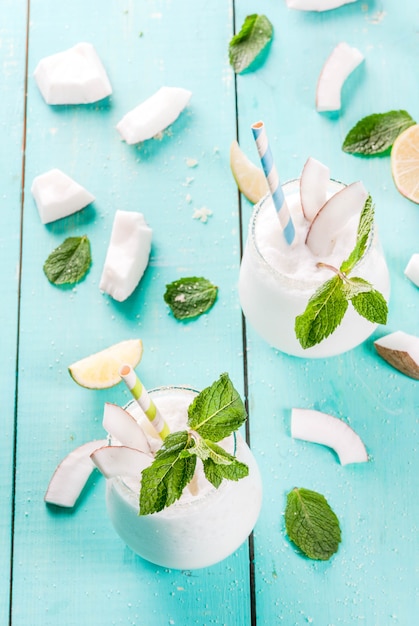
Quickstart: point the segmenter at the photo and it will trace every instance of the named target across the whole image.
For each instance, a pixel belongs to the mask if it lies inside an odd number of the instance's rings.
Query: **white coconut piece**
[[[289,8],[301,10],[306,11],[316,11],[320,12],[329,10],[337,8],[346,4],[352,3],[358,0],[286,0],[287,5]]]
[[[117,210],[115,214],[111,236],[99,285],[100,290],[108,294],[118,301],[124,301],[130,296],[140,281],[147,266],[151,249],[152,231],[146,222],[142,213]]]
[[[419,380],[419,337],[414,335],[408,334],[402,331],[396,331],[396,332],[386,335],[375,341],[374,345],[379,355],[393,367],[409,377]]]
[[[45,502],[59,506],[70,508],[74,506],[95,466],[90,457],[95,450],[106,445],[107,441],[103,439],[101,440],[91,441],[78,447],[65,457],[57,467],[51,479],[44,497]]]
[[[415,285],[419,287],[419,253],[414,253],[411,257],[404,271],[404,273]]]
[[[34,77],[42,95],[47,104],[54,105],[86,104],[98,101],[112,94],[112,88],[104,67],[92,44],[88,43],[79,43],[72,48],[44,58],[39,62],[34,72]]]
[[[327,195],[327,190],[330,180],[330,169],[319,161],[312,157],[309,157],[306,162],[303,168],[300,180],[300,196],[302,209],[306,219],[311,222],[314,218],[322,206],[326,203]]]
[[[131,414],[121,407],[117,405],[107,402],[104,407],[103,426],[108,433],[122,444],[141,451],[146,454],[150,454],[151,450],[146,436],[140,424],[133,418]]]
[[[308,231],[306,239],[306,244],[314,255],[319,256],[327,256],[332,252],[339,233],[354,216],[360,215],[368,197],[368,193],[362,182],[358,181],[343,188],[328,199],[313,220]],[[354,239],[353,244],[355,244],[356,231],[354,234]]]
[[[112,478],[118,476],[128,476],[139,477],[143,469],[151,465],[152,461],[151,457],[136,449],[125,446],[105,446],[94,451],[91,455],[91,460],[103,475],[107,478]]]
[[[34,178],[31,187],[31,192],[35,200],[42,223],[45,224],[68,216],[82,209],[94,201],[95,197],[82,186],[56,167]]]
[[[368,455],[364,444],[358,434],[345,422],[340,419],[328,414],[319,411],[307,409],[293,408],[291,415],[291,434],[293,438],[299,439],[324,445],[333,449],[338,456],[339,460],[342,465],[353,463],[359,463],[368,461]]]
[[[343,85],[347,78],[352,72],[364,59],[363,54],[357,49],[348,45],[347,43],[341,41],[333,50],[330,55],[326,60],[319,75],[316,90],[316,107],[317,111],[338,111],[341,107],[341,92]]]
[[[129,144],[135,144],[154,137],[175,121],[186,106],[191,98],[192,92],[182,88],[163,86],[150,97],[125,115],[119,122],[116,127],[123,139]]]

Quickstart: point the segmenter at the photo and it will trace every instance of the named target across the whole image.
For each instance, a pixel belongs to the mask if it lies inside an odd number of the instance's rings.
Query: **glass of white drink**
[[[254,457],[245,441],[237,431],[218,443],[227,452],[249,468],[247,475],[239,480],[223,480],[217,489],[206,479],[201,459],[197,459],[193,480],[183,490],[181,496],[167,507],[151,514],[140,514],[140,500],[141,479],[119,476],[107,479],[107,509],[114,528],[127,545],[135,552],[146,560],[164,567],[178,569],[193,569],[205,567],[220,561],[235,551],[247,538],[253,529],[260,511],[262,495],[261,477]],[[199,393],[187,387],[161,387],[149,392],[150,397],[172,432],[187,428],[188,408]],[[125,408],[141,423],[141,410],[134,400]],[[191,436],[195,437],[194,431],[190,429]],[[153,442],[159,446],[157,438]]]
[[[359,214],[348,220],[333,242],[333,246],[323,254],[313,254],[306,242],[310,221],[306,219],[301,203],[300,178],[285,183],[282,188],[295,229],[295,239],[291,246],[285,242],[270,193],[255,206],[251,219],[239,277],[239,298],[244,315],[256,332],[272,346],[287,354],[306,358],[327,357],[343,353],[357,346],[372,334],[377,325],[363,317],[350,305],[337,329],[316,345],[303,348],[296,335],[295,325],[297,316],[301,316],[314,292],[333,275],[334,267],[337,274],[343,261],[348,258],[355,245],[356,231],[360,219]],[[390,290],[389,274],[376,230],[372,227],[364,253],[353,269],[355,275],[368,282],[387,299]],[[330,179],[325,187],[326,199],[331,198],[346,186]]]

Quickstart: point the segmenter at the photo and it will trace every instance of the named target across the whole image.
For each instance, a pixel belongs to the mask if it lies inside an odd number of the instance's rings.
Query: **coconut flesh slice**
[[[331,254],[340,232],[354,216],[360,215],[368,197],[368,193],[362,182],[358,181],[343,188],[328,199],[321,209],[317,213],[311,224],[306,237],[306,244],[314,255],[319,256],[326,256]],[[348,241],[349,244],[355,245],[356,235],[356,229],[350,238],[348,234],[345,239],[353,239],[353,241]]]
[[[320,11],[318,12],[334,9],[347,4],[352,3],[357,1],[355,0],[286,0],[287,6],[294,9],[309,11]]]
[[[118,301],[124,301],[130,296],[140,281],[148,264],[151,247],[152,231],[147,224],[142,213],[117,210],[115,214],[111,236],[99,285],[99,289],[108,294]]]
[[[88,442],[76,448],[65,457],[57,467],[50,481],[44,497],[45,502],[59,506],[70,508],[74,506],[95,466],[90,457],[95,450],[102,447],[107,444],[107,440],[103,439]]]
[[[150,466],[152,462],[152,458],[139,450],[125,446],[105,446],[94,451],[91,455],[91,459],[94,464],[104,476],[106,479],[118,476],[128,476],[139,477],[141,473],[145,468]]]
[[[293,438],[299,439],[324,445],[334,450],[338,456],[339,460],[342,465],[353,463],[359,463],[368,461],[368,455],[364,444],[356,432],[345,422],[340,419],[328,414],[319,411],[308,409],[293,408],[291,414],[291,434]]]
[[[404,273],[415,285],[419,287],[419,253],[417,253],[412,255],[404,271]]]
[[[330,179],[330,169],[319,161],[309,156],[303,168],[300,180],[300,196],[302,209],[306,219],[311,222],[317,214],[321,207],[326,203],[327,195],[327,189]]]
[[[386,335],[375,341],[374,345],[379,355],[393,367],[408,376],[419,381],[419,337],[400,331],[396,332]]]
[[[341,107],[341,91],[344,83],[347,78],[352,72],[363,60],[364,56],[358,49],[351,47],[345,42],[341,42],[335,47],[330,55],[325,62],[319,75],[316,90],[316,108],[318,112],[331,111],[338,111]]]
[[[54,168],[34,178],[31,188],[31,192],[35,200],[42,223],[45,224],[68,216],[82,209],[95,200],[95,197],[83,187],[59,169]]]
[[[192,92],[182,88],[163,86],[151,96],[125,115],[119,122],[116,127],[122,138],[129,144],[135,144],[146,140],[156,136],[175,121],[183,110],[187,105],[192,95]]]
[[[86,104],[98,101],[112,94],[112,88],[104,67],[92,44],[88,43],[79,43],[72,48],[44,58],[39,62],[34,72],[34,77],[39,89],[47,104],[56,105]]]
[[[104,407],[103,426],[110,435],[123,445],[136,449],[146,454],[151,454],[150,446],[146,435],[136,420],[124,409],[117,405],[107,402]]]

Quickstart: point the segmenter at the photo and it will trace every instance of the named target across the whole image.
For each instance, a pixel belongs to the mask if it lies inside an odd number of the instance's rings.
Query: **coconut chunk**
[[[39,89],[47,104],[55,105],[86,104],[98,101],[112,94],[112,88],[104,67],[92,44],[88,43],[79,43],[70,49],[43,58],[38,64],[34,72],[34,77]]]
[[[417,253],[412,255],[404,271],[404,273],[415,285],[419,287],[419,253]]]
[[[31,192],[35,200],[42,223],[45,224],[68,216],[82,209],[95,200],[94,196],[82,186],[56,167],[34,178],[32,183]]]
[[[124,301],[131,295],[141,279],[148,264],[151,247],[152,231],[147,224],[142,213],[117,210],[115,214],[111,236],[99,285],[100,290],[108,294],[118,301]]]
[[[150,454],[151,450],[146,436],[140,424],[133,418],[131,414],[121,407],[117,405],[107,402],[105,404],[102,424],[106,431],[123,445],[142,451],[143,453]]]
[[[140,477],[142,470],[151,465],[152,461],[151,457],[136,449],[125,446],[105,446],[94,451],[91,455],[91,460],[103,475],[107,478],[112,478],[118,476],[127,476]]]
[[[122,138],[129,144],[135,144],[146,140],[156,136],[175,121],[186,106],[191,98],[192,92],[182,88],[171,87],[163,86],[151,96],[125,115],[119,122],[116,127]]]
[[[300,196],[302,209],[306,219],[311,222],[325,203],[327,198],[327,188],[330,181],[330,169],[319,161],[312,157],[309,157],[306,162],[303,168],[300,180]]]
[[[107,441],[103,439],[88,442],[76,448],[65,457],[57,467],[51,479],[44,497],[45,502],[59,506],[70,508],[74,506],[95,466],[90,457],[95,450],[106,445]]]
[[[316,107],[317,111],[338,111],[341,107],[341,92],[344,82],[353,70],[364,60],[364,56],[358,49],[351,47],[345,42],[341,42],[335,47],[330,55],[326,60],[319,75],[316,91]]]
[[[293,408],[291,414],[291,433],[292,437],[303,440],[324,445],[333,449],[338,456],[339,460],[342,465],[353,463],[359,463],[368,461],[368,455],[365,446],[357,433],[345,422],[340,419],[328,414],[318,411],[309,409]]]
[[[375,341],[374,345],[379,355],[393,367],[411,378],[419,380],[419,337],[414,335],[408,334],[402,331],[396,331],[396,332],[386,335]]]

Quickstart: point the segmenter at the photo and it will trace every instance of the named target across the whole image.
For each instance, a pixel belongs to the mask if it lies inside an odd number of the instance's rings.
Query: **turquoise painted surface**
[[[10,567],[12,527],[14,431],[18,310],[18,289],[20,238],[22,171],[22,153],[25,64],[25,34],[26,24],[25,3],[19,0],[15,1],[4,0],[0,7],[0,81],[1,89],[0,126],[2,130],[2,148],[0,152],[1,191],[0,196],[0,265],[2,272],[3,295],[0,313],[0,373],[2,434],[0,442],[0,547],[0,624],[6,624],[9,616]]]
[[[419,335],[418,290],[402,274],[410,255],[417,250],[418,208],[396,192],[391,179],[389,158],[361,159],[343,153],[339,147],[348,129],[365,114],[404,107],[417,119],[418,7],[410,0],[401,12],[396,1],[360,3],[318,15],[289,10],[284,3],[180,1],[62,3],[59,13],[53,0],[31,0],[28,51],[28,89],[26,121],[23,110],[26,14],[22,3],[1,3],[3,75],[12,51],[12,72],[7,74],[6,106],[1,113],[2,126],[11,125],[10,148],[0,159],[7,178],[2,203],[1,263],[7,269],[5,302],[9,315],[1,326],[2,366],[1,387],[8,436],[2,442],[0,470],[9,479],[0,486],[6,513],[1,522],[0,623],[7,623],[9,584],[13,419],[18,292],[17,264],[22,243],[17,421],[17,437],[12,614],[12,626],[32,624],[192,624],[377,625],[410,624],[418,611],[418,507],[414,497],[418,468],[418,383],[400,375],[377,358],[371,340],[343,357],[317,361],[289,358],[270,349],[247,327],[243,344],[241,315],[236,290],[241,244],[251,212],[250,203],[239,197],[229,169],[229,146],[237,131],[242,149],[257,163],[249,125],[261,117],[266,123],[282,181],[297,176],[309,155],[330,165],[333,177],[347,181],[362,178],[376,201],[378,226],[391,271],[392,295],[388,327],[372,337],[399,329]],[[46,507],[42,498],[56,464],[76,446],[103,435],[101,423],[104,400],[123,404],[129,397],[121,386],[103,393],[77,388],[66,368],[76,360],[123,339],[137,336],[144,341],[144,355],[138,371],[147,387],[180,382],[203,388],[226,370],[242,393],[249,388],[250,442],[261,468],[265,489],[264,507],[255,532],[255,603],[253,609],[247,544],[220,565],[194,572],[167,571],[138,559],[115,535],[106,517],[103,479],[95,473],[73,512]],[[81,41],[93,43],[107,70],[114,92],[107,101],[84,107],[47,107],[31,77],[39,59]],[[124,303],[117,303],[99,292],[98,286],[115,209],[142,211],[153,230],[153,247],[147,271],[134,295]],[[283,518],[285,495],[295,484],[323,492],[342,521],[343,541],[337,555],[327,564],[302,559],[285,537]],[[360,467],[341,467],[330,450],[290,439],[289,414],[293,406],[313,407],[347,419],[365,441],[372,461]],[[127,147],[114,128],[121,116],[164,84],[185,87],[194,92],[189,107],[161,140]],[[34,176],[57,166],[92,192],[97,200],[82,212],[47,226],[42,225],[29,189]],[[316,114],[313,92],[321,65],[333,47],[342,39],[359,48],[367,59],[346,84],[340,115]],[[227,44],[247,13],[264,12],[274,24],[275,36],[263,65],[235,79],[228,62]],[[218,302],[208,314],[186,325],[173,320],[162,298],[167,282],[191,274],[204,275],[220,287]],[[67,236],[87,233],[92,243],[93,265],[85,280],[72,289],[51,287],[41,269],[46,256]],[[20,242],[21,135],[24,122],[27,126],[23,236]],[[213,212],[206,224],[192,218],[194,209],[205,206]],[[17,211],[6,211],[11,197]]]

